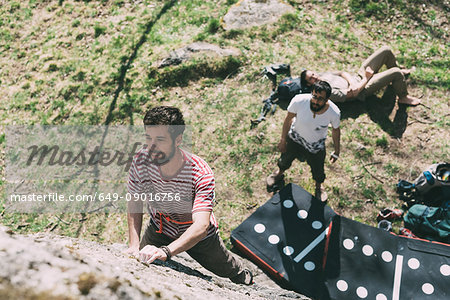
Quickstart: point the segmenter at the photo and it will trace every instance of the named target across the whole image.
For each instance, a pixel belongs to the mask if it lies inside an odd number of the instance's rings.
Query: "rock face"
[[[227,14],[223,18],[223,26],[225,30],[251,28],[249,27],[258,26],[275,22],[284,14],[294,11],[293,7],[279,0],[240,0],[238,3],[231,7]]]
[[[202,53],[206,55],[215,55],[220,57],[231,56],[240,56],[240,51],[236,49],[224,49],[212,44],[207,43],[203,42],[196,42],[179,49],[172,51],[168,57],[162,60],[158,67],[160,68],[173,65],[177,65],[192,58],[194,54],[198,53]]]
[[[42,233],[30,236],[15,235],[5,227],[0,227],[0,299],[162,299],[275,299],[308,299],[296,293],[282,289],[275,284],[253,265],[246,261],[246,265],[255,271],[255,284],[251,286],[236,285],[227,279],[218,277],[202,268],[186,254],[177,255],[171,262],[148,265],[121,253],[127,248],[124,244],[103,245],[93,242]]]

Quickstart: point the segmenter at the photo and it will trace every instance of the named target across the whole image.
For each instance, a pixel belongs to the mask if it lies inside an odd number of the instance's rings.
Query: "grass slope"
[[[335,69],[355,72],[366,57],[382,45],[391,45],[401,65],[418,68],[409,78],[409,90],[412,95],[421,96],[424,106],[406,109],[397,107],[392,100],[392,90],[381,92],[367,102],[342,105],[342,154],[337,164],[326,166],[327,179],[325,183],[331,207],[347,217],[375,225],[375,217],[380,208],[401,206],[395,194],[395,185],[399,179],[413,180],[429,163],[449,160],[449,50],[448,1],[364,1],[346,0],[324,1],[286,1],[295,8],[295,13],[284,15],[278,23],[249,29],[225,31],[219,27],[220,21],[235,0],[135,1],[10,1],[0,0],[0,117],[3,125],[24,124],[140,124],[144,113],[150,107],[163,104],[180,107],[193,130],[194,152],[204,158],[214,169],[217,183],[215,212],[220,224],[222,237],[228,238],[230,231],[270,197],[265,190],[265,177],[275,168],[278,155],[276,149],[285,112],[278,111],[255,129],[249,130],[250,120],[258,115],[262,99],[270,94],[270,82],[259,75],[263,66],[276,62],[289,62],[296,76],[303,67],[320,71]],[[126,242],[126,216],[121,214],[63,215],[26,215],[6,213],[0,209],[3,223],[20,232],[52,230],[57,233],[109,242]],[[213,63],[201,59],[179,66],[156,70],[156,65],[171,51],[195,41],[202,41],[242,50],[242,57]],[[296,161],[287,174],[287,181],[298,184],[312,192],[313,186],[308,165]],[[331,137],[326,146],[331,150]],[[2,148],[6,139],[2,134]]]

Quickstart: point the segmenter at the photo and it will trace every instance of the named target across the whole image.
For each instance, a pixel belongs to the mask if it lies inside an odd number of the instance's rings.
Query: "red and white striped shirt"
[[[184,164],[175,176],[168,178],[162,176],[159,166],[151,162],[148,155],[148,150],[145,148],[139,151],[135,156],[129,172],[128,185],[128,192],[135,198],[141,195],[146,201],[151,220],[162,233],[174,239],[180,237],[192,223],[192,214],[196,212],[205,211],[211,211],[210,224],[206,238],[211,236],[218,231],[218,225],[213,213],[213,205],[215,197],[214,191],[215,187],[214,175],[211,169],[205,161],[199,157],[181,150],[184,157]]]

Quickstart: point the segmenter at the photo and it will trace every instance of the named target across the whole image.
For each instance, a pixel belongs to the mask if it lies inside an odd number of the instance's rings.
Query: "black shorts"
[[[286,170],[290,168],[294,159],[296,158],[302,162],[306,161],[309,166],[310,166],[313,178],[316,182],[320,183],[324,182],[325,178],[324,168],[324,164],[326,153],[325,149],[321,150],[316,153],[311,153],[305,148],[301,145],[295,142],[288,136],[287,139],[287,145],[286,152],[282,153],[278,161],[278,167],[282,170]]]

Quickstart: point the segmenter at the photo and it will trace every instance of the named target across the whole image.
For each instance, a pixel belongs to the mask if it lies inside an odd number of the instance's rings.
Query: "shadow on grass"
[[[112,121],[114,116],[113,112],[116,107],[119,94],[124,89],[124,85],[127,72],[134,61],[137,55],[138,51],[141,47],[147,40],[147,36],[150,32],[156,23],[177,1],[176,0],[172,0],[166,2],[157,15],[150,21],[146,24],[145,29],[139,40],[133,48],[130,55],[121,66],[116,79],[117,87],[114,93],[114,96],[109,108],[108,114],[104,125],[109,125]]]
[[[406,2],[403,4],[404,6],[405,15],[408,16],[415,21],[426,31],[436,39],[441,39],[444,43],[446,39],[446,32],[439,26],[437,26],[432,23],[426,21],[423,17],[426,14],[420,13],[419,14],[418,7],[424,6],[433,7],[438,10],[443,12],[450,13],[450,7],[445,1],[439,0],[417,0],[413,2]]]
[[[374,122],[380,125],[382,129],[391,136],[397,138],[401,138],[407,126],[407,119],[408,117],[405,105],[399,105],[392,122],[389,117],[395,107],[396,96],[391,85],[386,89],[382,97],[380,98],[374,95],[368,96],[364,102],[359,101],[342,103],[336,103],[341,111],[341,119],[346,119],[351,118],[355,119],[362,114],[367,113],[370,119]]]
[[[448,80],[442,80],[442,81],[431,79],[420,79],[416,78],[416,79],[411,80],[411,84],[413,84],[419,86],[424,86],[430,89],[441,89],[443,88],[447,90],[450,89],[450,81]]]
[[[153,18],[146,24],[145,29],[137,43],[134,45],[128,58],[124,59],[116,76],[117,87],[114,93],[104,125],[106,125],[102,138],[100,142],[99,151],[101,152],[104,146],[104,142],[105,138],[108,133],[108,125],[110,125],[114,118],[114,114],[113,113],[117,105],[117,100],[120,94],[124,89],[126,82],[126,78],[127,72],[136,58],[138,51],[147,40],[147,36],[151,31],[156,22],[178,1],[172,0],[164,3],[164,5],[155,17]],[[78,238],[82,230],[84,221],[87,220],[86,213],[81,213],[81,217],[80,224],[77,229],[75,236]],[[98,165],[96,165],[93,176],[97,181],[99,177],[99,172]],[[131,124],[133,124],[132,113],[129,114]],[[87,211],[90,204],[88,201],[85,207]],[[91,194],[94,194],[96,188],[94,187]]]

